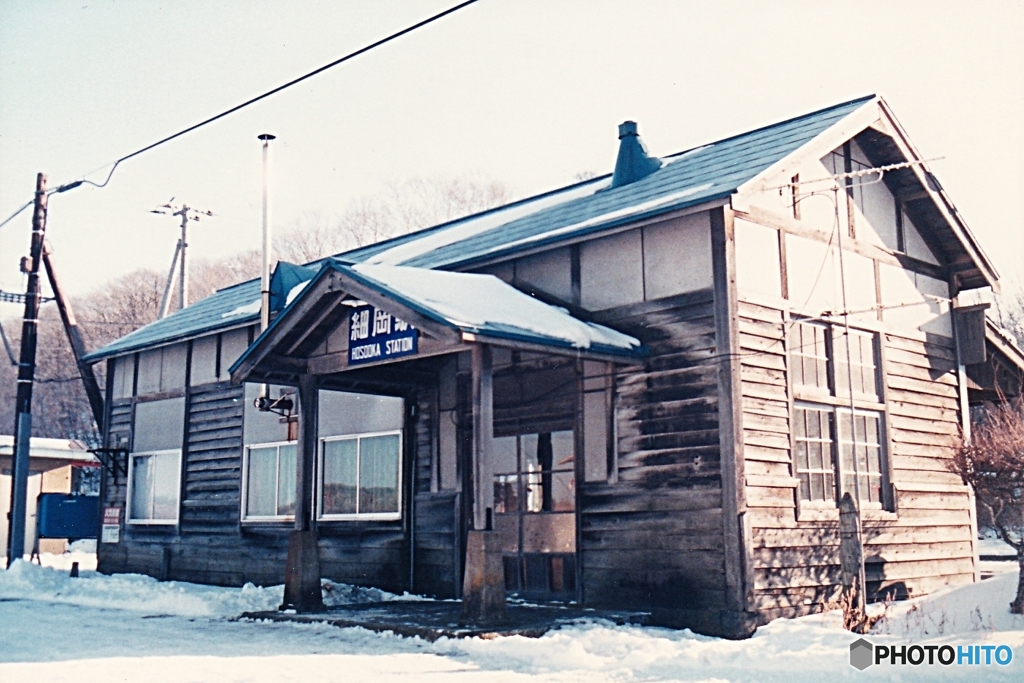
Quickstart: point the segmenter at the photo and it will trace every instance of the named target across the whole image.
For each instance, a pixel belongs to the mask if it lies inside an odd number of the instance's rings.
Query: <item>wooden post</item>
[[[7,556],[7,567],[23,556],[25,537],[25,523],[27,511],[27,489],[29,473],[30,445],[32,426],[32,405],[40,300],[39,270],[45,233],[47,209],[47,179],[45,174],[39,173],[37,178],[30,250],[27,272],[28,278],[24,309],[17,383],[15,414],[15,432]]]
[[[857,506],[849,492],[845,492],[839,505],[840,525],[840,556],[843,586],[844,593],[853,595],[855,608],[863,612],[865,605],[865,574],[863,558],[862,533],[861,522]]]
[[[493,499],[492,449],[493,437],[493,374],[492,351],[488,345],[473,344],[472,351],[473,451],[471,459],[471,480],[473,488],[473,529],[468,532],[462,604],[462,621],[480,624],[500,623],[507,618],[503,564],[499,537],[492,529]]]
[[[42,253],[43,261],[65,330],[74,355],[75,359],[96,424],[98,433],[102,433],[104,428],[104,404],[103,397],[91,365],[82,360],[85,353],[85,347],[73,312],[70,303],[65,296],[57,276],[48,242],[44,241]]]
[[[718,421],[722,487],[723,534],[725,565],[724,586],[727,610],[723,617],[729,621],[722,624],[723,631],[744,636],[753,632],[754,626],[747,612],[753,592],[753,573],[749,547],[745,547],[744,520],[746,509],[741,365],[739,361],[738,300],[736,285],[736,273],[733,214],[731,208],[723,207],[710,211],[714,294],[714,312],[716,348],[718,371]]]
[[[489,345],[475,344],[472,348],[472,371],[473,433],[474,442],[473,457],[473,490],[474,494],[473,525],[474,530],[489,530],[489,514],[493,507],[493,490],[491,469],[493,434],[493,370],[492,351]]]
[[[297,474],[294,530],[290,531],[286,569],[284,599],[280,609],[293,609],[299,612],[317,612],[325,610],[322,599],[317,533],[313,517],[314,467],[318,449],[318,383],[315,376],[304,374],[299,378],[298,397],[300,406],[299,417],[299,437],[297,447]]]

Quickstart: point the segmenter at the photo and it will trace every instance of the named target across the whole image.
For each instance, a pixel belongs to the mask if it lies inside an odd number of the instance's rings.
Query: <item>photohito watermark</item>
[[[1013,649],[1006,645],[909,645],[876,645],[861,637],[850,645],[850,665],[862,671],[873,665],[905,666],[933,665],[1004,666],[1009,665],[1013,658]]]

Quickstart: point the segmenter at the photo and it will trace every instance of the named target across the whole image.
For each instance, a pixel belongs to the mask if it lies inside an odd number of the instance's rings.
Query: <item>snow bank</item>
[[[276,609],[280,603],[283,595],[283,586],[263,588],[248,584],[239,589],[200,585],[174,581],[160,582],[151,577],[135,574],[104,575],[84,570],[78,578],[70,578],[66,572],[17,560],[10,569],[0,573],[0,598],[21,599],[139,612],[150,615],[203,616],[236,616],[242,612]]]
[[[48,556],[52,566],[42,566],[18,560],[10,570],[0,572],[0,599],[11,598],[138,612],[154,615],[233,617],[246,612],[276,610],[283,599],[283,586],[259,587],[250,583],[240,588],[210,586],[172,581],[162,582],[148,576],[136,574],[102,575],[89,570],[88,558],[83,554],[79,578],[71,578],[68,573],[73,553],[62,556]],[[380,602],[392,600],[423,600],[421,596],[397,595],[378,589],[360,587],[323,580],[324,603],[328,606]],[[95,567],[95,555],[90,566]]]
[[[1008,606],[1015,594],[1018,578],[1017,563],[1006,563],[1005,569],[991,578],[975,584],[946,588],[924,597],[891,605],[888,615],[873,628],[872,633],[897,635],[906,640],[916,641],[953,634],[961,635],[975,633],[984,634],[1014,632],[1024,633],[1024,615],[1011,615]]]

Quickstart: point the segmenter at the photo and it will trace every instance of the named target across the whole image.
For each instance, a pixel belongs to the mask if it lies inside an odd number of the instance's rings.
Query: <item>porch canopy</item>
[[[232,380],[297,386],[300,405],[295,530],[290,540],[284,607],[310,612],[320,604],[316,535],[312,528],[312,482],[317,449],[317,391],[322,386],[345,387],[378,386],[414,382],[424,358],[466,351],[472,352],[473,449],[469,467],[473,504],[471,536],[468,540],[463,587],[464,618],[477,623],[500,621],[504,613],[504,584],[501,554],[491,527],[494,491],[492,486],[493,394],[492,346],[629,365],[638,362],[646,351],[637,339],[604,326],[584,321],[518,290],[491,275],[450,272],[395,265],[347,264],[330,258],[309,282],[292,287],[286,307],[230,369]]]
[[[289,294],[293,300],[230,369],[233,381],[294,383],[298,374],[324,375],[468,349],[468,344],[482,344],[622,363],[635,363],[645,352],[637,338],[574,317],[565,310],[542,302],[489,275],[440,271],[414,267],[364,264],[348,265],[330,258],[308,284],[298,286]],[[401,320],[418,332],[415,354],[369,356],[352,361],[348,349],[333,351],[321,348],[352,313],[368,305]]]

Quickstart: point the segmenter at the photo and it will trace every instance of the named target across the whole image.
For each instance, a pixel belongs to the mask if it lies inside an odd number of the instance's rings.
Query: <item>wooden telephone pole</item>
[[[34,379],[40,297],[39,269],[41,264],[45,233],[47,204],[46,175],[40,172],[37,176],[30,253],[26,270],[28,277],[21,340],[20,359],[18,369],[12,494],[7,551],[7,567],[11,566],[15,559],[20,559],[24,553],[30,447],[32,424],[31,408]]]
[[[169,313],[171,294],[177,270],[180,270],[178,299],[179,297],[179,309],[186,308],[188,301],[187,238],[188,221],[199,221],[202,216],[213,216],[212,211],[200,211],[183,204],[179,206],[172,206],[169,202],[150,212],[156,214],[177,216],[181,218],[181,236],[177,244],[161,301],[158,318],[163,318]]]

